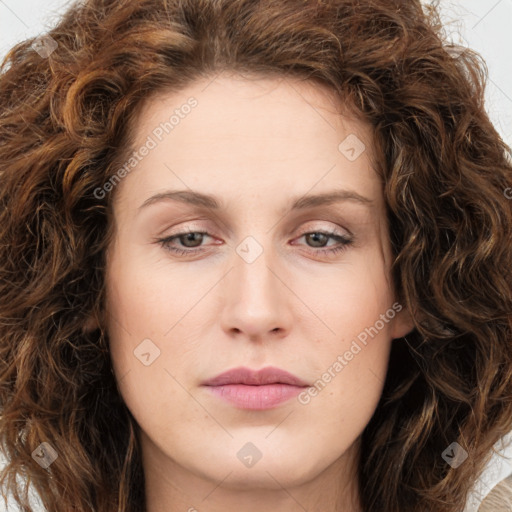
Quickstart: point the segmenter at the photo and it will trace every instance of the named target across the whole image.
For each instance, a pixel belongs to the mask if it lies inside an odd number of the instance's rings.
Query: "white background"
[[[485,58],[489,72],[489,77],[486,98],[486,108],[497,129],[508,145],[512,147],[512,0],[441,0],[441,11],[446,29],[452,39],[476,50]],[[0,60],[14,44],[27,38],[42,34],[54,25],[59,16],[70,2],[61,0],[0,0]],[[502,452],[508,456],[508,461],[495,455],[482,479],[478,483],[467,507],[467,512],[474,512],[479,502],[478,496],[485,496],[494,485],[512,471],[512,445]],[[0,501],[0,512],[4,511],[2,499]],[[16,510],[15,506],[9,506],[9,512]],[[500,443],[496,447],[499,451],[502,447]]]

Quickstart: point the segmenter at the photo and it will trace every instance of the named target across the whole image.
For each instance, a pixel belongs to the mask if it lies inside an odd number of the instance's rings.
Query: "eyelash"
[[[324,235],[339,242],[341,244],[331,249],[319,248],[315,251],[312,247],[314,253],[321,253],[329,255],[336,255],[347,249],[348,246],[352,245],[354,240],[343,235],[334,234],[336,233],[319,230],[303,232],[299,237],[300,238],[306,235],[313,234],[319,234]],[[210,236],[205,232],[191,230],[180,233],[161,239],[156,240],[163,248],[171,252],[180,256],[188,256],[203,252],[203,249],[194,248],[185,250],[173,247],[169,244],[174,240],[189,234],[197,234]]]

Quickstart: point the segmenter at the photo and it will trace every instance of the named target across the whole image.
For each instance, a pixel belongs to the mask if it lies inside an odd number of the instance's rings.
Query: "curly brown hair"
[[[212,77],[223,70],[295,77],[326,85],[372,127],[388,213],[394,260],[392,274],[401,302],[413,313],[415,328],[409,336],[393,341],[387,378],[379,405],[363,433],[358,479],[365,512],[462,512],[468,493],[491,457],[493,444],[512,429],[512,204],[505,191],[512,188],[511,150],[499,136],[483,107],[487,68],[480,54],[448,42],[436,5],[422,6],[419,0],[89,0],[73,3],[46,37],[43,53],[32,38],[13,46],[0,67],[0,433],[7,462],[0,481],[24,511],[32,511],[26,488],[20,489],[18,477],[28,477],[48,511],[144,511],[144,478],[135,422],[121,398],[113,374],[105,329],[84,329],[91,316],[103,325],[105,252],[112,239],[112,194],[97,194],[129,153],[137,117],[149,98],[167,91],[179,91],[200,77]],[[455,441],[470,455],[457,469],[446,463],[441,454]],[[36,463],[32,454],[46,441],[59,457],[47,468]]]

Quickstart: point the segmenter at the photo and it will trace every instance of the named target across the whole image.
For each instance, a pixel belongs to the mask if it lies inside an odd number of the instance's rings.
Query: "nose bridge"
[[[224,327],[230,329],[235,328],[253,337],[263,336],[277,328],[285,328],[287,313],[285,288],[278,276],[280,267],[275,256],[276,252],[271,246],[271,237],[263,232],[262,234],[249,236],[243,239],[235,248],[235,257],[234,267],[227,277],[223,318]]]
[[[240,288],[238,291],[246,300],[255,301],[269,301],[276,300],[279,293],[279,283],[275,275],[276,270],[272,267],[278,266],[274,256],[276,251],[271,247],[271,237],[264,234],[246,236],[236,247],[235,251],[237,255],[233,277]]]

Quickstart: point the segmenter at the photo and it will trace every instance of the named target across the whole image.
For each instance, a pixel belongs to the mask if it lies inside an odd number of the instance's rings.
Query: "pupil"
[[[185,243],[184,245],[188,247],[195,247],[201,244],[201,236],[203,236],[199,233],[189,233],[185,235]],[[199,238],[196,241],[196,245],[194,245],[194,239],[197,234]],[[192,245],[188,245],[189,242],[192,242]],[[183,243],[183,238],[182,241]]]
[[[315,243],[319,242],[318,237],[320,237],[320,243],[319,247],[320,246],[324,245],[321,243],[322,241],[322,237],[326,237],[327,236],[321,233],[313,233],[307,236],[311,237],[309,238],[317,239],[312,241]],[[325,240],[324,241],[325,243]]]

